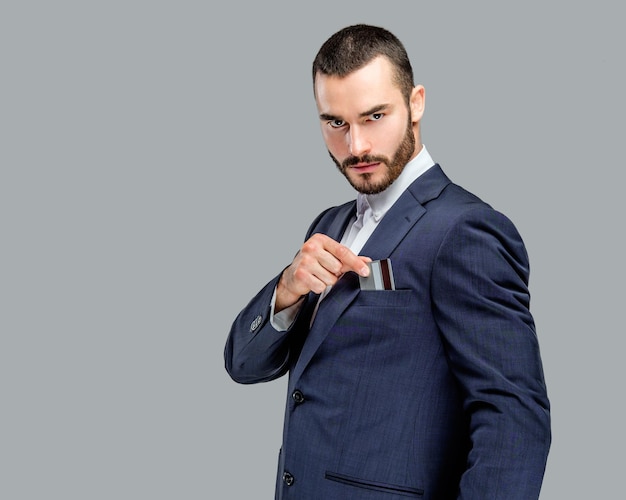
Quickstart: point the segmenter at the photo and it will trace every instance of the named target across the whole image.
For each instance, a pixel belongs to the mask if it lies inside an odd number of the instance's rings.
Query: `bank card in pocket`
[[[395,285],[391,263],[390,259],[383,259],[368,263],[368,267],[370,268],[370,273],[368,277],[359,277],[361,290],[395,290]]]

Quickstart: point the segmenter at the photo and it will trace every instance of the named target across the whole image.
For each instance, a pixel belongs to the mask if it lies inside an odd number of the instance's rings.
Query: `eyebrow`
[[[391,104],[379,104],[359,114],[359,117],[365,117],[370,115],[376,113],[383,111],[389,108]],[[321,120],[330,120],[328,121],[336,120],[341,118],[337,116],[325,113],[321,113],[319,116]]]

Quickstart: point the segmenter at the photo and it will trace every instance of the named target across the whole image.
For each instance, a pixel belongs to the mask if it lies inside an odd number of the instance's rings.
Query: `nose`
[[[350,129],[349,138],[349,149],[351,155],[357,157],[367,153],[370,151],[371,145],[364,131],[360,127],[356,126],[352,126]]]

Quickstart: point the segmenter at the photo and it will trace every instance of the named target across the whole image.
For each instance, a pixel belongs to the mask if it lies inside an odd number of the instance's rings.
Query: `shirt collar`
[[[380,220],[408,187],[421,175],[434,165],[433,161],[425,146],[422,144],[422,148],[416,157],[407,163],[399,176],[387,189],[380,193],[369,195],[358,193],[357,198],[357,209],[358,213],[364,213],[369,207],[372,216],[377,223]]]

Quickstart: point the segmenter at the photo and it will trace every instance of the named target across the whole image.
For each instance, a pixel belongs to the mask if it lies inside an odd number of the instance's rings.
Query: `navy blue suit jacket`
[[[373,259],[390,258],[397,290],[360,290],[356,274],[346,273],[321,302],[312,328],[308,327],[317,296],[309,293],[293,326],[286,332],[276,331],[269,322],[270,301],[279,276],[268,283],[235,319],[225,349],[226,368],[233,379],[241,383],[265,382],[289,373],[288,394],[275,498],[305,500],[473,499],[529,500],[538,498],[551,440],[549,406],[534,323],[529,308],[529,263],[523,242],[510,220],[449,180],[437,164],[417,179],[389,210],[360,253]],[[355,209],[355,201],[323,212],[308,230],[307,238],[319,231],[339,241]]]

